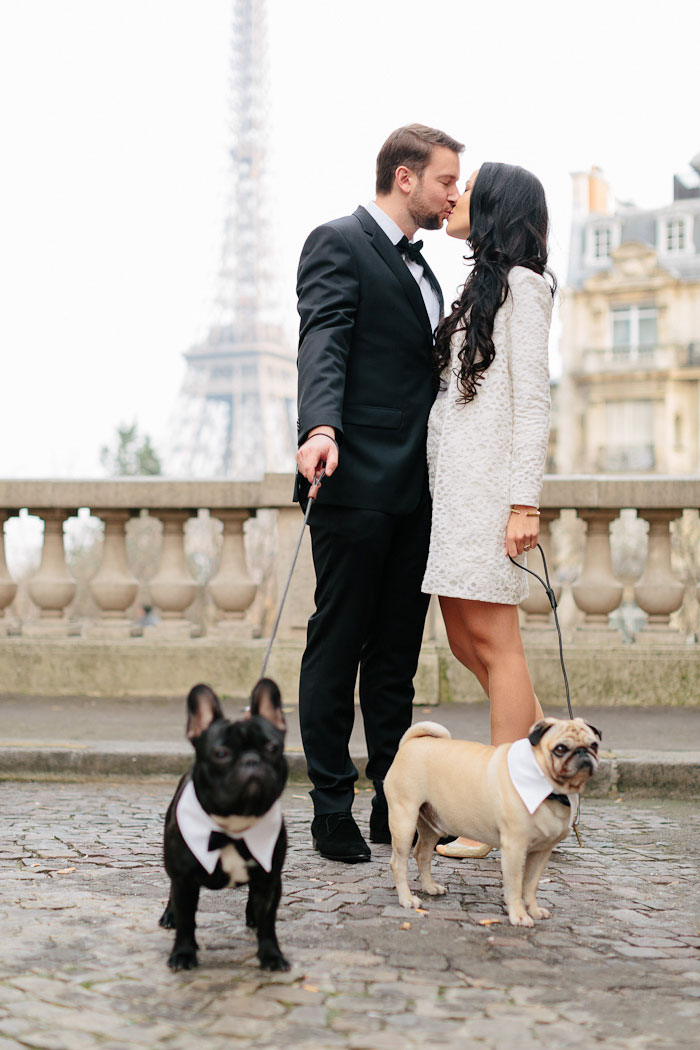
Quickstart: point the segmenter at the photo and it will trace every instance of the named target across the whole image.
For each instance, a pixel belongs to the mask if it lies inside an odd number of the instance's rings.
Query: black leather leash
[[[511,562],[519,568],[533,576],[542,584],[551,606],[553,612],[558,638],[560,661],[565,687],[567,706],[570,719],[574,718],[571,702],[569,684],[564,661],[562,636],[557,611],[557,601],[550,580],[546,560],[542,546],[538,542],[536,547],[539,551],[542,559],[545,576],[545,580],[532,570],[521,564],[509,555]],[[580,820],[581,809],[580,796],[577,796],[576,814],[572,825],[580,848],[582,843],[578,827]]]
[[[264,678],[271,650],[276,634],[298,556],[304,533],[305,528],[308,522],[311,508],[317,497],[326,468],[322,468],[319,474],[315,475],[309,491],[306,510],[291,566],[273,627],[260,672],[260,678]]]
[[[574,718],[570,697],[570,690],[564,661],[562,637],[557,611],[557,600],[550,582],[547,565],[543,549],[539,543],[535,546],[541,554],[545,576],[545,580],[532,570],[519,563],[509,555],[511,562],[522,570],[534,576],[542,585],[546,593],[554,614],[554,618],[558,636],[560,660],[565,686],[567,706],[570,719]]]

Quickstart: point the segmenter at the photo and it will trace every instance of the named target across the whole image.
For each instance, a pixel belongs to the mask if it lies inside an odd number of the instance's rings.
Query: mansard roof
[[[611,214],[591,213],[574,219],[572,223],[569,262],[568,284],[574,288],[581,288],[588,279],[612,267],[614,251],[608,259],[592,260],[586,245],[595,228],[608,227],[614,232],[614,245],[619,246],[629,243],[637,243],[659,250],[658,238],[666,220],[687,217],[689,221],[691,239],[687,253],[659,251],[659,259],[664,269],[678,279],[685,281],[700,281],[700,197],[675,200],[657,209],[642,209],[626,204],[618,204]]]

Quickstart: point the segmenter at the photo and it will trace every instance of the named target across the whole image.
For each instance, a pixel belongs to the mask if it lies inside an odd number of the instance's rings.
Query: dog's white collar
[[[514,742],[507,751],[507,766],[513,785],[531,815],[534,813],[545,799],[553,792],[557,793],[560,789],[549,780],[538,764],[532,746],[527,738],[523,738]],[[575,795],[567,795],[571,804],[571,820],[574,812],[573,803],[575,799]]]
[[[240,832],[230,831],[212,819],[203,808],[196,794],[192,780],[188,780],[176,807],[176,820],[181,833],[188,847],[202,866],[211,874],[215,869],[220,857],[221,849],[209,850],[209,839],[212,831],[225,832],[231,839],[242,839],[253,857],[268,873],[271,869],[273,852],[282,826],[282,808],[279,800],[250,827]]]

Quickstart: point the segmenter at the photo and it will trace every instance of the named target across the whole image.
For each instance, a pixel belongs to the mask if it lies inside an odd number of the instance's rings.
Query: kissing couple
[[[316,588],[300,675],[299,715],[314,808],[312,844],[325,858],[352,863],[369,860],[372,853],[351,813],[357,771],[349,755],[357,674],[368,756],[366,775],[375,787],[368,833],[371,843],[391,842],[383,781],[412,718],[413,687],[430,594],[438,594],[451,651],[476,677],[490,700],[492,745],[520,740],[543,714],[529,677],[516,608],[529,592],[526,577],[512,562],[538,543],[540,496],[550,424],[548,338],[556,281],[547,267],[548,212],[543,187],[535,176],[519,166],[484,161],[460,184],[461,143],[440,130],[411,123],[392,132],[377,154],[375,198],[348,216],[321,225],[310,234],[301,253],[297,285],[300,320],[296,499],[304,506],[315,475],[324,467],[326,475],[309,519]],[[419,229],[437,230],[445,226],[448,235],[466,244],[472,269],[447,312],[442,292],[415,236]],[[464,839],[436,847],[447,856],[485,856],[489,848]]]

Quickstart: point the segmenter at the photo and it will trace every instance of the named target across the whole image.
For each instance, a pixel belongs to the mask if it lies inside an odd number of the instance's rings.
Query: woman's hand
[[[514,505],[508,521],[505,540],[505,555],[515,557],[523,552],[533,548],[537,545],[539,532],[539,515],[536,507],[520,505]]]

